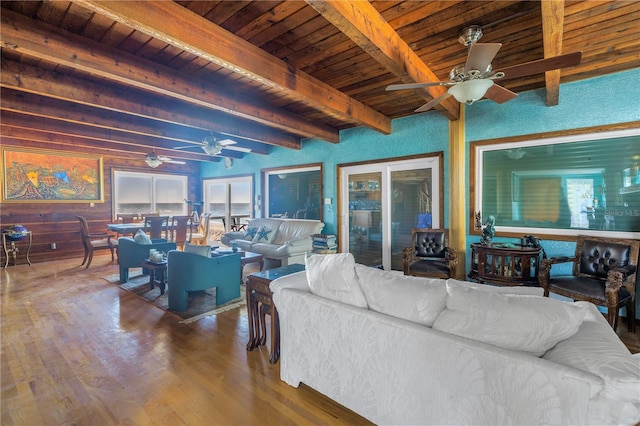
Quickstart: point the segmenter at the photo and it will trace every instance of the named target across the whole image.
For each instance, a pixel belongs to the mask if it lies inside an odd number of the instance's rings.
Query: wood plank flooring
[[[158,308],[106,281],[103,277],[117,273],[117,265],[110,262],[110,256],[96,256],[90,268],[80,267],[77,259],[13,266],[2,271],[1,306],[1,425],[112,425],[116,424],[153,425],[352,424],[369,424],[366,420],[307,387],[294,388],[279,380],[279,364],[268,364],[268,348],[262,347],[247,353],[248,328],[245,308],[233,310],[189,324],[180,324],[177,317]]]
[[[245,308],[233,310],[189,324],[179,324],[177,318],[102,278],[117,272],[117,265],[111,262],[109,256],[96,256],[89,270],[79,266],[80,260],[75,259],[8,267],[1,272],[1,390],[0,421],[1,425],[147,425],[358,424],[369,424],[366,420],[307,387],[294,388],[279,380],[279,366],[268,363],[268,348],[263,347],[247,353],[248,328]],[[639,334],[627,334],[624,322],[618,334],[633,352],[640,352]]]

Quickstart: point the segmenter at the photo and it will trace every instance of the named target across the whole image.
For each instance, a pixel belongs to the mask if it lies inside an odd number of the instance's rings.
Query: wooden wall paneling
[[[76,216],[81,215],[86,217],[91,231],[99,232],[106,231],[106,225],[113,222],[112,199],[112,170],[125,170],[147,172],[151,170],[142,160],[134,161],[107,156],[103,156],[104,166],[104,203],[94,203],[93,207],[88,203],[2,203],[0,211],[0,227],[3,229],[9,225],[18,224],[22,225],[32,232],[33,241],[29,257],[32,263],[71,258],[78,258],[78,266],[82,260],[84,250],[81,243],[79,223]],[[189,178],[188,184],[189,200],[198,200],[202,199],[201,190],[201,180],[198,168],[164,163],[156,172],[186,174]],[[0,142],[4,146],[30,147],[29,141],[8,141],[4,138]],[[27,242],[19,242],[18,264],[26,263],[25,254]],[[90,153],[89,146],[75,148],[69,147],[69,151]],[[0,249],[0,263],[4,266],[5,258],[4,251]],[[56,250],[51,248],[51,243],[56,243]]]

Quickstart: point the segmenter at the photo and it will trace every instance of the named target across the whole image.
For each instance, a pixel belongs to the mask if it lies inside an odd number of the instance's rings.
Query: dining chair
[[[168,231],[169,223],[169,216],[146,216],[145,219],[145,228],[148,233],[151,239],[159,239],[163,238],[169,241],[169,235]]]
[[[191,244],[202,245],[206,245],[209,234],[210,224],[210,213],[203,213],[200,218],[196,232],[192,232],[189,240]]]
[[[112,261],[116,260],[113,253],[117,251],[118,243],[118,239],[112,239],[112,235],[108,233],[91,233],[89,230],[88,223],[85,217],[81,216],[76,216],[80,223],[80,227],[82,242],[84,249],[84,257],[81,266],[86,264],[85,268],[89,267],[93,258],[93,252],[96,250],[109,249],[111,253]]]
[[[175,243],[178,249],[183,250],[186,242],[190,240],[190,223],[193,217],[189,215],[185,215],[183,216],[173,216],[172,219],[171,230],[172,228],[171,237],[171,241]]]

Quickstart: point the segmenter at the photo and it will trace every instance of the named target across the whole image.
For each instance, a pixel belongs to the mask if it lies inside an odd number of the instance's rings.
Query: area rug
[[[188,299],[188,309],[185,311],[177,311],[169,310],[168,305],[168,293],[166,290],[164,295],[160,295],[160,289],[156,286],[150,290],[149,275],[142,275],[142,268],[131,268],[129,274],[129,281],[125,283],[120,283],[119,274],[110,275],[103,278],[110,283],[118,284],[122,288],[138,295],[156,306],[173,314],[181,318],[180,323],[190,323],[205,317],[214,315],[230,310],[239,308],[246,305],[245,289],[245,285],[241,283],[240,297],[220,306],[216,306],[216,288],[199,291],[189,292]]]

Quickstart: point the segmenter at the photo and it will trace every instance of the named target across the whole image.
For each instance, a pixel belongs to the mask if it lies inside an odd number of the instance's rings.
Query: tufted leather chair
[[[619,309],[625,305],[627,309],[627,321],[629,331],[635,331],[635,310],[636,276],[640,244],[639,240],[607,238],[588,236],[577,236],[575,257],[556,257],[542,260],[538,276],[539,282],[544,290],[544,296],[548,296],[550,292],[576,300],[588,301],[600,306],[607,306],[607,320],[615,331],[617,327]],[[554,264],[573,262],[572,275],[551,276],[551,269]]]
[[[412,237],[413,247],[407,247],[403,249],[403,270],[405,275],[441,278],[446,278],[455,277],[457,262],[458,262],[457,253],[453,248],[448,247],[448,243],[449,229],[412,228]]]

